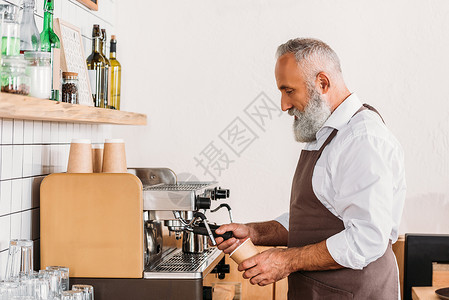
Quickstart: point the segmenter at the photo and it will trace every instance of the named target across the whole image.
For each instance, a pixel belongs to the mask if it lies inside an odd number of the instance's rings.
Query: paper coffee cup
[[[93,172],[96,173],[100,173],[102,172],[103,158],[104,148],[103,150],[103,145],[97,144],[93,145],[92,146],[92,156]]]
[[[127,171],[126,159],[125,150],[125,145],[123,139],[106,139],[104,144],[103,161],[102,172],[107,173],[126,173]]]
[[[258,254],[259,254],[259,250],[255,247],[250,238],[248,238],[240,245],[230,254],[230,258],[232,259],[238,264],[249,258]]]
[[[73,139],[71,142],[67,169],[67,173],[93,173],[92,158],[92,152],[91,141],[88,139]]]

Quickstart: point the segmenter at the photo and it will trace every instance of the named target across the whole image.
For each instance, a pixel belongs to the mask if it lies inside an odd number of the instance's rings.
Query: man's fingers
[[[232,223],[230,224],[226,224],[221,226],[217,229],[214,231],[218,234],[223,234],[228,231],[232,231],[236,229],[238,226],[238,224]]]
[[[243,271],[251,268],[257,265],[257,256],[259,255],[257,255],[245,260],[238,265],[238,269],[239,271]]]
[[[240,240],[233,238],[231,238],[227,240],[222,242],[223,243],[219,243],[217,247],[225,253],[228,254],[235,250],[241,243]]]

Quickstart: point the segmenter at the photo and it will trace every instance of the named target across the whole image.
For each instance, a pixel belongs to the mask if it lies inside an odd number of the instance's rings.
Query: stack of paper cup
[[[92,152],[91,141],[88,139],[73,139],[71,142],[68,164],[67,169],[67,173],[93,173],[92,158]]]
[[[126,159],[125,150],[125,145],[123,139],[106,139],[104,145],[103,164],[102,168],[102,172],[107,173],[126,173],[127,171]]]
[[[255,247],[250,238],[248,238],[240,245],[230,254],[230,258],[232,259],[238,264],[249,258],[258,254],[259,254],[259,250]]]
[[[96,144],[92,145],[92,156],[93,172],[96,173],[100,173],[102,172],[103,158],[103,145],[101,144]]]

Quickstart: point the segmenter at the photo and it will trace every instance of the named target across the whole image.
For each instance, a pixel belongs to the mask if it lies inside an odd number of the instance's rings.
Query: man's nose
[[[281,98],[281,107],[282,111],[286,111],[290,109],[291,107],[292,109],[292,105],[284,98],[287,98],[283,95]]]

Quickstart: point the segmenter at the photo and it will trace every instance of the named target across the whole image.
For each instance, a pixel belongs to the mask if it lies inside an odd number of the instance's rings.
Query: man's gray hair
[[[339,58],[332,48],[320,40],[309,38],[295,38],[297,39],[292,39],[279,46],[276,53],[277,58],[278,58],[285,54],[290,53],[294,54],[299,66],[303,72],[306,82],[310,84],[315,81],[316,75],[320,72],[327,72],[332,77],[336,79],[342,79],[342,73]]]

